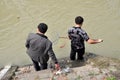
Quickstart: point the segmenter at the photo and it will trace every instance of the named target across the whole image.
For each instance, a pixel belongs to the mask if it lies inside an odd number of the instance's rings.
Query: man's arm
[[[96,44],[104,41],[101,39],[89,39],[86,41],[90,44]]]
[[[58,61],[55,54],[54,53],[52,49],[51,48],[48,52],[49,55],[55,64],[59,63],[58,62]]]
[[[53,48],[52,50],[52,45],[51,43],[50,48],[48,52],[48,54],[51,58],[55,64],[55,67],[58,71],[60,68],[60,67],[58,63],[58,61],[55,54],[54,53]]]
[[[25,47],[28,49],[30,46],[30,37],[31,33],[29,33],[27,39],[26,40]]]
[[[25,45],[26,48],[29,48],[29,40],[27,38]]]
[[[90,44],[96,44],[104,41],[101,39],[91,39],[85,31],[83,34],[82,32],[82,36],[84,40]]]

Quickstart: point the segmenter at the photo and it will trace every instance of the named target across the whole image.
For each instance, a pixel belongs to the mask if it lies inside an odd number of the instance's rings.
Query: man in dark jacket
[[[90,44],[96,44],[104,41],[101,39],[93,39],[88,36],[86,32],[86,30],[85,32],[82,28],[82,25],[84,21],[83,17],[79,16],[78,15],[75,19],[75,26],[71,27],[68,31],[68,36],[71,41],[71,46],[70,59],[72,60],[76,60],[76,53],[78,53],[77,56],[77,60],[79,60],[84,61],[84,57],[83,56],[85,52],[85,46],[84,41],[88,42]]]
[[[31,59],[33,63],[35,70],[37,71],[45,69],[47,69],[47,65],[48,65],[47,63],[49,59],[49,57],[51,57],[55,64],[55,66],[58,70],[59,68],[59,67],[57,59],[52,48],[52,42],[47,38],[48,37],[44,35],[48,28],[48,27],[45,23],[41,23],[38,25],[37,32],[38,33],[30,33],[28,36],[27,41],[26,39],[26,44],[27,52]]]

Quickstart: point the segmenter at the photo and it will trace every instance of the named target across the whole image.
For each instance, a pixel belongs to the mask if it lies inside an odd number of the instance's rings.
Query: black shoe
[[[75,61],[75,58],[70,58],[71,61]]]
[[[77,59],[78,61],[83,62],[86,60],[83,58],[80,59]]]
[[[80,62],[85,62],[85,60],[83,59],[81,59]]]

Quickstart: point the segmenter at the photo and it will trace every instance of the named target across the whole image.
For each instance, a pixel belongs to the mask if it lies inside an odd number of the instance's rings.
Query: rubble
[[[68,58],[65,58],[59,59],[59,63],[61,67],[61,70],[57,71],[55,70],[53,65],[49,65],[49,68],[45,70],[37,71],[37,73],[34,69],[33,65],[32,65],[21,67],[18,68],[16,72],[15,70],[15,74],[12,79],[13,80],[120,80],[120,67],[119,69],[120,64],[120,60],[116,59],[109,58],[105,57],[92,54],[86,54],[85,59],[85,61],[84,62],[78,61],[72,61]],[[52,64],[51,62],[48,63]]]

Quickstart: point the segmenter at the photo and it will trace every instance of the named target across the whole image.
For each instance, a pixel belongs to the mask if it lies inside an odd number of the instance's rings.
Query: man
[[[26,44],[27,52],[31,59],[33,63],[35,70],[37,71],[45,69],[47,69],[47,65],[48,65],[47,63],[49,59],[49,57],[51,57],[55,64],[56,69],[59,69],[59,65],[56,57],[52,48],[52,42],[47,38],[48,37],[44,35],[46,32],[48,28],[48,26],[44,23],[40,23],[37,28],[37,33],[30,33],[28,36],[27,41],[26,39]]]
[[[84,41],[89,42],[87,43],[94,44],[99,43],[103,41],[102,39],[93,39],[89,38],[89,37],[85,31],[81,28],[84,21],[83,17],[79,16],[78,15],[75,19],[75,26],[74,26],[68,30],[68,36],[71,41],[71,47],[70,58],[71,60],[75,60],[76,58],[76,52],[77,54],[77,60],[79,60],[83,61],[84,59],[83,54],[84,56],[85,50],[85,46]]]

